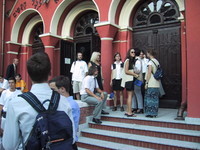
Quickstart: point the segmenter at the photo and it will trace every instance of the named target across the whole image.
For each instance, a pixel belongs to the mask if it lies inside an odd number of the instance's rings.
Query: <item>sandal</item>
[[[136,117],[136,115],[135,114],[131,114],[131,115],[128,114],[125,116],[130,117]]]
[[[182,116],[176,116],[178,117],[173,120],[184,120],[186,119]]]

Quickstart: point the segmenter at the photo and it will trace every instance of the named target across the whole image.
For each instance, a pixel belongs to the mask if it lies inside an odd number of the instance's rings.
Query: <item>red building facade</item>
[[[69,71],[71,64],[74,60],[78,51],[82,51],[86,62],[88,62],[93,51],[100,51],[103,74],[105,80],[104,87],[106,91],[111,92],[110,84],[110,75],[111,71],[110,67],[113,61],[113,56],[115,52],[120,52],[124,61],[128,48],[138,48],[143,50],[154,49],[158,55],[157,57],[165,71],[165,76],[162,82],[167,94],[162,100],[167,108],[171,105],[178,106],[181,102],[188,101],[188,119],[196,121],[200,121],[200,102],[198,99],[198,89],[200,80],[198,79],[200,72],[196,66],[198,61],[200,42],[198,42],[200,35],[199,23],[200,11],[198,8],[199,0],[129,0],[53,0],[1,0],[1,19],[0,28],[1,38],[0,43],[1,55],[0,68],[1,74],[5,74],[6,66],[11,63],[13,58],[19,58],[20,61],[18,71],[26,82],[31,85],[26,69],[26,62],[31,55],[39,51],[45,51],[49,55],[52,65],[52,72],[51,77],[62,74],[70,76]]]

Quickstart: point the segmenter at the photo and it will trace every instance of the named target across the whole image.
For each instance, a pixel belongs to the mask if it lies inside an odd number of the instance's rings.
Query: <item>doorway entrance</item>
[[[40,23],[39,24],[35,26],[32,32],[33,32],[33,39],[32,50],[32,54],[34,54],[38,52],[44,52],[44,46],[42,41],[40,37],[38,36],[42,34],[43,34],[43,25],[44,24]]]
[[[142,4],[137,11],[134,19],[133,36],[133,47],[146,51],[152,49],[157,53],[156,58],[159,62],[164,71],[164,76],[162,80],[163,87],[166,93],[160,100],[160,107],[169,108],[176,108],[180,105],[181,99],[181,62],[180,27],[180,23],[177,19],[179,15],[178,9],[175,3],[170,0],[152,0]]]
[[[87,12],[81,16],[79,18],[75,26],[74,35],[74,41],[72,42],[70,42],[62,40],[61,42],[60,63],[60,67],[61,74],[69,77],[71,81],[72,74],[70,72],[71,67],[72,63],[76,60],[76,57],[78,52],[82,52],[83,54],[83,59],[87,64],[90,60],[90,58],[93,52],[96,51],[100,52],[101,47],[101,43],[100,38],[94,26],[94,24],[98,22],[99,20],[98,13],[94,11],[91,11]]]

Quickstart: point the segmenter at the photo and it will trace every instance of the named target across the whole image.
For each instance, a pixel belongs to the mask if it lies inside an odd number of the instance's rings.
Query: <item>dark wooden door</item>
[[[74,43],[69,42],[67,41],[61,40],[60,43],[60,49],[61,47],[60,56],[60,74],[63,75],[67,76],[70,80],[71,82],[72,74],[70,73],[71,65],[73,63],[74,59]],[[70,95],[72,95],[72,88],[70,85]]]
[[[91,56],[94,51],[96,51],[100,52],[101,47],[101,43],[100,39],[98,35],[86,35],[88,36],[84,36],[76,38],[75,39],[75,45],[74,56],[76,56],[77,52],[82,52],[83,54],[83,59],[87,64],[90,60]]]
[[[133,44],[135,48],[138,48],[143,50],[146,51],[149,49],[153,49],[156,51],[157,55],[156,57],[160,63],[164,71],[164,79],[163,77],[162,82],[166,95],[162,98],[160,100],[160,107],[175,108],[180,104],[181,98],[181,54],[180,47],[181,49],[180,40],[180,24],[174,24],[170,25],[165,25],[154,27],[143,28],[139,29],[135,29],[133,33]]]

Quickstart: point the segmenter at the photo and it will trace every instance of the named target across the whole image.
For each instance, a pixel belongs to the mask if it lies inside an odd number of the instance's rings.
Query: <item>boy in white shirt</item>
[[[1,128],[4,129],[6,115],[7,109],[8,106],[10,101],[14,98],[18,96],[19,94],[23,94],[22,93],[21,91],[16,89],[15,87],[16,83],[16,81],[14,77],[10,77],[8,80],[8,81],[10,88],[6,90],[3,91],[1,96],[0,99],[0,111],[2,118],[1,124]]]
[[[25,141],[27,141],[33,126],[35,122],[36,117],[38,113],[26,100],[21,97],[17,97],[15,100],[11,100],[7,109],[5,125],[3,139],[3,147],[7,150],[21,150],[22,148],[22,142],[26,144]],[[38,52],[31,56],[27,62],[27,70],[30,77],[33,83],[30,92],[31,92],[36,96],[41,103],[44,103],[43,105],[46,109],[48,108],[49,104],[47,101],[45,104],[44,101],[51,98],[53,92],[48,85],[47,81],[51,71],[51,65],[50,60],[47,54],[42,52]],[[58,105],[57,110],[60,111],[64,111],[69,117],[72,122],[73,130],[73,141],[72,145],[75,141],[75,130],[71,107],[68,101],[66,101],[66,97],[60,96],[59,104]]]
[[[0,97],[2,92],[2,91],[8,89],[9,87],[8,80],[6,80],[1,74],[0,77]]]

